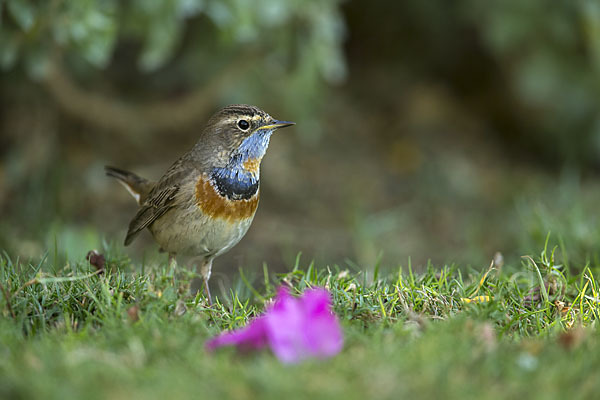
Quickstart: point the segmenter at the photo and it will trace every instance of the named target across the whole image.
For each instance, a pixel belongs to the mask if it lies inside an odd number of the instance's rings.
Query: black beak
[[[260,129],[275,129],[282,128],[290,126],[295,125],[295,122],[285,121],[273,120],[272,122],[260,127]]]

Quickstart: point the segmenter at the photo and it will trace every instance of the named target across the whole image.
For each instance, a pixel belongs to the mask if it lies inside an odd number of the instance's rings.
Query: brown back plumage
[[[176,197],[180,189],[180,185],[185,181],[185,177],[190,176],[195,170],[192,164],[188,163],[190,153],[188,153],[175,162],[152,188],[144,202],[140,203],[140,208],[130,223],[125,241],[125,245],[129,245],[142,230],[148,227],[157,219],[164,215],[165,213],[178,204],[181,199]]]

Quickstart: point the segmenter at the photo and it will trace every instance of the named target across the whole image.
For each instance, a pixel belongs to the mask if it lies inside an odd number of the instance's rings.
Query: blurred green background
[[[78,0],[0,0],[0,250],[32,260],[55,248],[69,257],[82,257],[105,242],[120,246],[136,206],[128,194],[102,171],[105,164],[122,167],[155,179],[194,143],[207,118],[225,104],[242,103],[256,104],[277,118],[296,121],[298,126],[275,135],[263,164],[261,205],[246,239],[215,263],[215,279],[227,282],[239,266],[258,271],[264,261],[275,271],[287,268],[300,250],[308,260],[370,268],[379,260],[384,268],[410,262],[417,267],[432,261],[485,267],[497,251],[511,262],[540,249],[550,230],[553,242],[569,249],[569,256],[597,263],[600,241],[596,210],[600,193],[600,2],[588,0],[417,1],[261,0]],[[162,259],[148,233],[126,250],[135,261]]]

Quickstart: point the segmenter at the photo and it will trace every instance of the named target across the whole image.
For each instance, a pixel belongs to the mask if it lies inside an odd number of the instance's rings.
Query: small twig
[[[69,277],[65,277],[43,278],[40,279],[36,278],[32,279],[26,282],[16,291],[10,295],[10,299],[27,287],[37,283],[41,283],[43,284],[48,283],[67,282],[79,280],[88,278],[93,276],[98,275],[104,271],[102,270],[97,270],[95,272],[81,276]],[[5,292],[6,297],[6,293],[2,287],[3,292]]]
[[[39,282],[36,277],[33,279],[23,284],[18,290],[11,294],[11,298],[15,296],[16,294],[20,292],[25,288]]]
[[[11,302],[12,296],[9,296],[9,294],[7,290],[4,285],[0,282],[0,289],[3,293],[4,296],[7,303],[7,307],[10,313],[14,320],[16,318],[16,314],[15,314],[13,309],[12,308]]]

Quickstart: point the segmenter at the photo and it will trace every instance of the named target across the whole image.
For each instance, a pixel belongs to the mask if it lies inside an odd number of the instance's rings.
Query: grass
[[[555,252],[546,247],[537,258],[526,257],[520,266],[503,266],[500,260],[482,272],[453,266],[430,266],[419,274],[406,267],[384,275],[377,266],[371,274],[334,267],[303,266],[300,257],[288,273],[275,275],[266,271],[256,287],[243,275],[231,292],[219,295],[218,303],[208,308],[203,295],[185,295],[193,273],[173,274],[165,264],[141,269],[113,249],[105,249],[106,269],[100,273],[86,261],[72,262],[45,259],[35,264],[12,260],[7,254],[0,258],[0,281],[3,289],[0,304],[0,398],[258,398],[262,399],[307,398],[540,398],[591,397],[600,390],[600,335],[596,328],[599,313],[600,269],[588,266],[559,265]],[[298,293],[314,285],[328,287],[333,297],[335,310],[342,322],[346,340],[343,352],[332,359],[283,367],[268,351],[243,354],[227,348],[208,355],[203,348],[205,340],[223,330],[242,326],[264,309],[264,304],[282,283]]]

